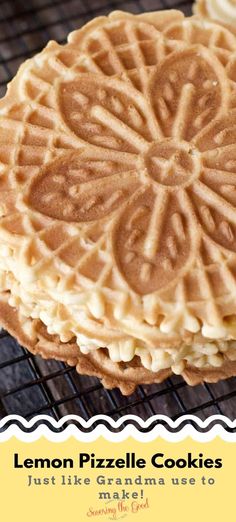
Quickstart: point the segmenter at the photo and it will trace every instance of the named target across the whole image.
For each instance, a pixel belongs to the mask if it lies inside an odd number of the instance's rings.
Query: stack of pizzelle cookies
[[[119,387],[124,394],[130,394],[138,383],[158,383],[173,373],[180,374],[191,385],[206,381],[213,382],[236,374],[236,38],[232,30],[218,23],[202,21],[199,17],[186,18],[177,10],[136,15],[120,12],[96,19],[81,29],[72,33],[64,46],[52,42],[39,54],[22,65],[0,104],[0,323],[32,352],[64,361],[75,366],[80,373],[98,376],[107,388]]]

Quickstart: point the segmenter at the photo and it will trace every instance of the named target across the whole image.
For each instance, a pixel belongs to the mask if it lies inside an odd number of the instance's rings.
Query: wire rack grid
[[[230,379],[214,385],[207,384],[193,388],[186,385],[180,377],[172,377],[160,385],[140,386],[131,397],[123,397],[118,390],[109,391],[104,389],[96,378],[79,376],[74,369],[56,361],[45,361],[38,357],[34,357],[16,342],[10,335],[3,331],[0,335],[0,419],[10,414],[17,414],[29,419],[39,414],[46,414],[58,420],[66,414],[76,414],[86,419],[97,414],[105,414],[116,420],[124,415],[133,414],[140,416],[144,420],[155,414],[164,414],[174,419],[191,412],[203,420],[213,414],[223,414],[231,419],[235,419],[236,379]],[[64,42],[68,33],[81,26],[95,16],[106,14],[115,9],[126,10],[134,13],[174,7],[182,10],[185,14],[190,15],[192,2],[172,0],[88,0],[30,0],[26,3],[22,0],[0,1],[0,96],[4,95],[8,83],[20,65],[24,60],[42,49],[49,39],[55,39],[60,42]]]

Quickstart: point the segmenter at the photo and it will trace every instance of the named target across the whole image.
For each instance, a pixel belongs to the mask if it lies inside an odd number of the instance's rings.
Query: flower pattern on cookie
[[[147,88],[144,94],[135,89],[129,79],[107,78],[100,74],[78,74],[70,81],[59,80],[56,91],[57,106],[64,125],[78,141],[78,150],[65,152],[42,168],[33,179],[25,197],[28,205],[43,214],[57,220],[85,225],[96,220],[105,220],[112,235],[113,254],[117,266],[130,286],[139,294],[147,294],[164,288],[189,271],[199,250],[202,239],[229,251],[236,251],[236,154],[233,150],[231,159],[225,164],[224,155],[236,138],[236,119],[235,110],[230,109],[230,89],[224,68],[212,52],[202,46],[195,45],[181,51],[171,53],[154,68],[148,78]]]

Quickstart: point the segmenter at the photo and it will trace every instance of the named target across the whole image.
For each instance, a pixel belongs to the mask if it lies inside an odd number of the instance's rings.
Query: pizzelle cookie
[[[0,277],[1,287],[0,317],[2,324],[33,352],[48,357],[52,356],[77,366],[79,372],[100,376],[107,387],[119,386],[123,393],[130,393],[138,383],[160,382],[173,372],[182,375],[188,383],[195,384],[204,380],[214,381],[236,374],[236,150],[236,37],[226,27],[210,22],[206,24],[196,17],[186,19],[177,10],[136,16],[118,12],[95,20],[82,29],[71,34],[65,47],[51,42],[43,52],[23,64],[0,104],[0,210]]]

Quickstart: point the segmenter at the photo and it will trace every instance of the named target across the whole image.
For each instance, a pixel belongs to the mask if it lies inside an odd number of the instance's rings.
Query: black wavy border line
[[[74,415],[67,415],[58,420],[46,415],[40,415],[33,418],[29,421],[18,415],[9,415],[0,420],[0,433],[7,431],[10,426],[15,425],[19,427],[22,432],[27,433],[32,433],[41,425],[47,426],[52,432],[58,433],[64,432],[69,425],[75,426],[80,432],[87,433],[93,432],[97,426],[104,426],[110,432],[119,433],[123,431],[126,426],[133,426],[141,433],[149,433],[158,425],[164,426],[169,433],[178,433],[186,426],[192,426],[197,432],[206,433],[210,431],[216,425],[220,426],[227,432],[236,432],[236,419],[232,420],[222,415],[214,415],[204,420],[192,415],[184,415],[174,420],[164,415],[155,415],[146,420],[134,415],[128,415],[121,417],[116,421],[105,415],[97,415],[88,420],[86,420],[81,417]]]

